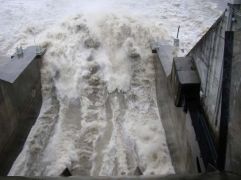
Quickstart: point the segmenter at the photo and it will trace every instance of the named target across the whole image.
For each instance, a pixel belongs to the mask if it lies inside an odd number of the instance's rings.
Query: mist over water
[[[215,4],[208,1],[199,2],[194,0],[176,1],[169,1],[155,0],[151,2],[146,0],[140,1],[118,1],[114,0],[74,1],[35,1],[31,0],[23,1],[0,1],[4,5],[0,10],[0,16],[8,11],[5,21],[10,23],[7,28],[0,21],[0,27],[4,29],[0,35],[1,46],[0,51],[11,53],[17,45],[27,46],[35,43],[48,49],[43,59],[43,65],[41,70],[42,80],[43,105],[39,116],[30,133],[24,148],[15,162],[9,175],[42,176],[59,176],[67,167],[73,175],[109,176],[130,175],[159,175],[175,173],[172,164],[156,102],[155,73],[153,64],[154,58],[150,49],[150,43],[154,41],[166,41],[171,43],[178,25],[183,24],[183,32],[181,36],[181,45],[185,53],[195,43],[194,38],[200,37],[220,13],[216,8]],[[15,35],[11,34],[7,29],[11,29]]]

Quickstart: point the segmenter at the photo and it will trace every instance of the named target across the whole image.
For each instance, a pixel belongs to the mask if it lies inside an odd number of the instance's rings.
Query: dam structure
[[[173,113],[166,113],[166,117],[162,118],[173,162],[176,167],[176,172],[189,172],[196,171],[201,172],[218,171],[229,171],[239,174],[240,165],[238,151],[240,145],[238,144],[239,134],[233,134],[239,132],[240,122],[240,112],[234,109],[240,108],[239,103],[240,99],[239,90],[240,80],[236,79],[239,75],[236,68],[240,68],[237,59],[240,59],[240,2],[235,1],[234,4],[229,4],[229,7],[213,25],[209,30],[185,57],[175,57],[169,52],[163,50],[172,48],[168,45],[162,44],[156,44],[152,46],[153,51],[157,54],[159,60],[156,61],[157,83],[157,95],[160,109],[164,106]],[[164,105],[165,101],[163,94],[165,91],[161,85],[164,81],[166,85],[165,88],[173,104]],[[174,60],[172,64],[167,64],[166,58]],[[170,130],[175,128],[175,134]]]
[[[241,26],[241,0],[233,0],[228,3],[227,8],[188,53],[182,56],[178,34],[173,44],[163,40],[135,42],[135,38],[148,36],[148,31],[143,31],[139,28],[140,36],[131,38],[130,28],[118,25],[128,36],[127,40],[123,44],[98,41],[99,36],[93,37],[85,25],[78,23],[74,30],[65,23],[60,25],[72,33],[80,32],[84,34],[79,41],[71,38],[72,48],[65,50],[71,52],[76,42],[79,48],[85,48],[86,54],[77,54],[78,59],[86,55],[86,63],[72,60],[65,64],[61,55],[66,56],[65,52],[60,49],[53,49],[55,43],[43,43],[43,49],[38,46],[18,47],[11,57],[0,56],[0,177],[4,180],[8,174],[10,179],[47,179],[46,174],[60,180],[70,175],[72,179],[85,179],[96,180],[101,179],[168,179],[172,180],[185,179],[240,179],[241,161]],[[119,56],[113,70],[116,75],[109,79],[111,83],[106,85],[103,76],[100,72],[104,65],[95,59],[95,55],[100,58],[104,56],[100,51],[103,46],[111,46],[111,58]],[[61,79],[68,84],[70,77],[78,80],[76,85],[79,89],[75,90],[75,86],[66,87],[60,83]],[[76,65],[81,78],[71,71],[68,63]],[[48,34],[47,38],[58,38],[57,45],[61,38],[66,38],[62,33],[56,35]],[[52,61],[49,67],[45,60],[56,55],[58,61]],[[140,47],[145,47],[145,51],[149,51],[145,57],[137,47],[138,42]],[[49,84],[43,83],[43,72],[52,77],[47,80]],[[50,108],[43,109],[43,97],[50,104]],[[130,71],[120,71],[122,66],[131,67]],[[165,134],[163,138],[158,138],[154,132]],[[42,125],[45,129],[39,130],[35,123]],[[119,42],[127,37],[117,36]],[[159,119],[161,128],[157,129]],[[114,77],[124,75],[121,79]],[[117,84],[119,89],[112,88]],[[126,75],[132,70],[131,76]],[[146,131],[151,130],[151,135]],[[111,27],[109,33],[113,33]],[[76,97],[78,93],[82,95]],[[119,31],[115,34],[120,35]]]
[[[1,91],[0,98],[1,96],[0,114],[1,124],[0,128],[1,136],[0,140],[1,144],[0,151],[0,160],[1,158],[0,170],[1,174],[6,174],[19,153],[25,142],[28,134],[38,115],[42,104],[41,85],[40,73],[41,63],[40,58],[44,53],[37,54],[36,47],[29,47],[25,50],[21,50],[20,54],[15,53],[11,58],[1,57],[0,72],[0,83]]]

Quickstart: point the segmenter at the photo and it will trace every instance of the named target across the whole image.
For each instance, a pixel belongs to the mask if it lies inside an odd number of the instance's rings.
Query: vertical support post
[[[225,169],[226,156],[227,142],[228,130],[228,126],[230,115],[230,97],[231,77],[232,66],[233,46],[233,41],[234,33],[231,31],[227,31],[225,34],[225,45],[224,49],[223,70],[222,90],[221,113],[219,132],[218,151],[218,153],[217,166],[220,171],[224,171]]]

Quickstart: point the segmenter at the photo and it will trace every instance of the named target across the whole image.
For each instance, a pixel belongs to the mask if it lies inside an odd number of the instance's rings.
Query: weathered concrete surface
[[[193,57],[195,63],[201,80],[202,100],[205,112],[208,118],[209,124],[214,133],[216,140],[218,137],[219,125],[220,105],[222,77],[223,54],[224,50],[224,36],[226,29],[226,18],[224,13],[210,29],[194,47],[187,55]]]
[[[23,55],[19,56],[18,56],[15,54],[9,59],[7,63],[2,64],[0,67],[0,79],[5,81],[8,82],[13,83],[32,61],[37,55],[36,54],[36,47],[32,46],[33,47],[29,47],[25,50],[24,51]]]
[[[170,75],[171,74],[173,58],[174,54],[173,51],[174,53],[174,47],[170,45],[164,45],[158,44],[160,45],[157,45],[156,51],[159,57],[162,57],[162,59],[160,59],[161,63],[163,67],[164,72],[166,77]]]
[[[222,136],[223,131],[219,132],[221,127],[220,125],[221,109],[222,98],[222,87],[224,48],[224,38],[227,25],[227,18],[224,13],[187,55],[193,58],[201,80],[201,86],[202,104],[204,109],[208,124],[215,141],[216,149],[220,150],[223,139],[219,140]],[[177,173],[185,169],[187,173],[194,168],[189,168],[191,164],[191,159],[197,157],[197,153],[192,154],[192,158],[187,156],[185,153],[196,147],[190,140],[194,135],[188,137],[188,133],[184,131],[184,122],[185,118],[181,111],[172,106],[172,94],[168,93],[168,80],[164,77],[168,75],[168,67],[161,61],[162,67],[157,60],[156,64],[157,80],[157,91],[158,103],[160,110],[160,114],[162,118],[164,127],[166,131],[167,139],[175,168],[176,168]],[[241,59],[240,55],[241,51],[241,34],[237,27],[239,27],[241,20],[236,13],[233,29],[237,30],[235,31],[234,41],[233,60],[230,58],[233,62],[232,69],[232,73],[230,101],[230,119],[228,143],[227,162],[227,169],[240,174],[241,164],[241,95]],[[179,150],[179,156],[176,155],[177,149]],[[190,131],[191,126],[186,129]],[[169,56],[163,55],[166,59]],[[164,53],[158,53],[159,56]],[[161,52],[161,48],[159,48],[159,52]],[[182,147],[184,143],[186,147]],[[181,155],[182,159],[178,159]],[[170,87],[169,90],[171,92]]]
[[[177,108],[174,103],[174,99],[171,92],[169,90],[169,84],[168,86],[169,79],[166,75],[163,67],[158,57],[157,56],[154,62],[155,63],[156,79],[156,85],[157,101],[159,109],[161,120],[162,118],[162,123],[165,130],[167,142],[170,152],[172,160],[175,170],[177,174],[182,173],[188,172],[190,173],[197,172],[196,164],[194,160],[196,157],[195,152],[194,154],[191,150],[192,145],[198,147],[196,142],[189,142],[193,140],[187,137],[195,137],[194,131],[191,125],[190,118],[184,113],[182,108]],[[167,60],[169,59],[164,59]],[[201,153],[196,153],[199,154]]]
[[[42,101],[41,91],[40,68],[40,59],[36,58],[31,62],[29,63],[27,67],[17,78],[14,83],[10,83],[5,81],[0,80],[0,146],[0,175],[6,175],[12,164],[21,150],[25,142],[27,136],[39,113],[41,107]]]
[[[234,39],[233,52],[232,67],[231,82],[230,103],[230,119],[229,128],[228,133],[229,131],[228,143],[227,162],[226,166],[227,170],[241,174],[240,169],[241,171],[241,31],[236,31],[238,32],[234,32]]]
[[[1,56],[0,54],[0,66],[4,65],[6,63],[8,63],[6,62],[10,59],[9,58],[5,56]]]
[[[225,131],[220,133],[221,105],[222,99],[227,97],[221,97],[223,84],[222,85],[224,50],[224,40],[227,24],[229,24],[226,16],[221,16],[218,20],[195,46],[188,55],[193,57],[197,67],[200,76],[203,95],[203,99],[202,100],[205,112],[208,118],[208,122],[213,132],[213,134],[216,140],[216,145],[218,150],[226,148],[224,147],[220,148],[225,140],[222,137]],[[241,38],[240,27],[241,19],[239,15],[235,12],[231,27],[234,32],[233,54],[230,59],[232,62],[231,87],[230,96],[229,117],[228,116],[229,122],[226,159],[226,169],[233,172],[241,174],[240,172],[241,166],[241,113],[241,65]]]

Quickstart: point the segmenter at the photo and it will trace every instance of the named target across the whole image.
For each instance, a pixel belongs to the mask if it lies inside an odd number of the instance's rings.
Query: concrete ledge
[[[158,58],[161,62],[161,64],[163,68],[166,78],[167,77],[171,74],[173,58],[174,47],[170,45],[166,44],[153,43],[152,45],[151,43],[151,48],[153,53],[157,53],[157,54],[159,58]]]

